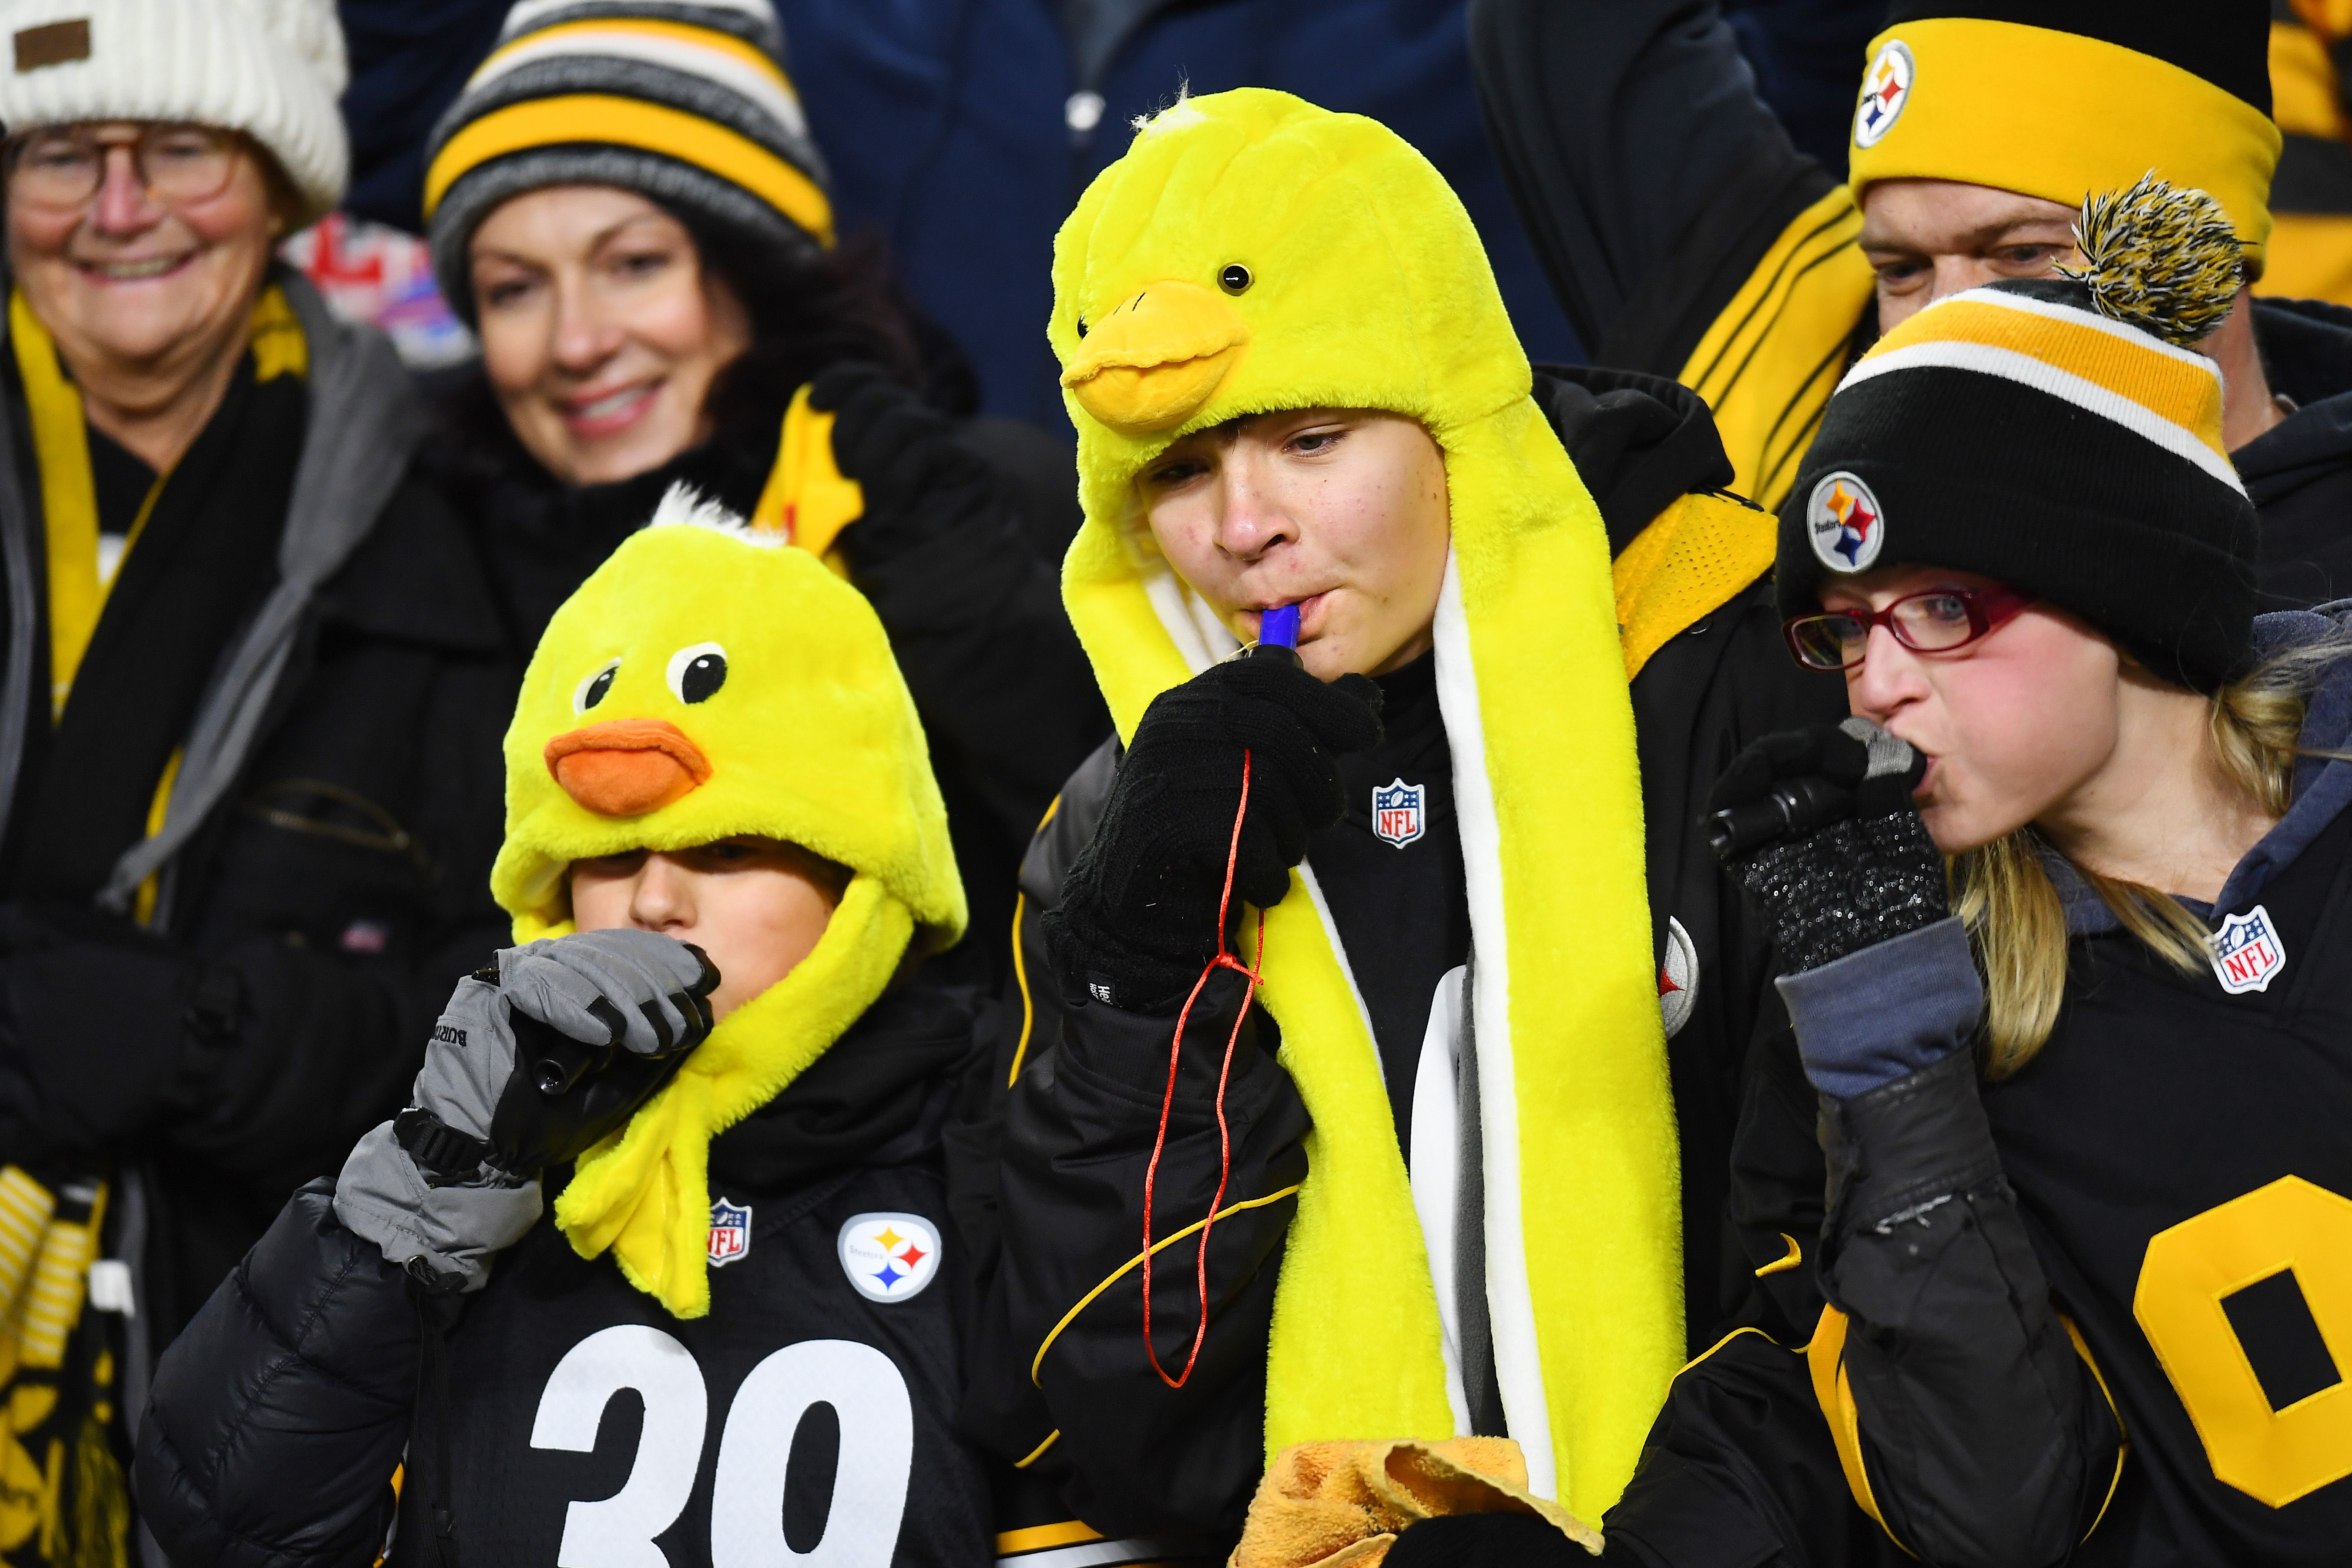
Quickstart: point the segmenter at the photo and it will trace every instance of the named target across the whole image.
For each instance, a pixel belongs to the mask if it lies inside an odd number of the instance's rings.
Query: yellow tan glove
[[[1517,1443],[1503,1437],[1463,1437],[1435,1442],[1362,1441],[1295,1445],[1277,1455],[1252,1500],[1242,1538],[1228,1568],[1370,1568],[1384,1560],[1399,1531],[1419,1520],[1453,1514],[1509,1512],[1543,1518],[1595,1557],[1602,1551],[1602,1536],[1556,1504],[1528,1492],[1526,1466]]]

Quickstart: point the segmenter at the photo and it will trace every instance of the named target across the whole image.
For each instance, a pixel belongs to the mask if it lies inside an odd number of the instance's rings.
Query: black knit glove
[[[863,516],[839,536],[841,547],[854,570],[868,570],[935,541],[978,530],[1002,531],[1006,525],[995,475],[984,460],[955,441],[957,426],[874,364],[852,363],[829,367],[810,384],[810,406],[836,414],[832,440],[835,465],[844,476],[859,483],[866,501]]]
[[[179,947],[123,920],[79,905],[12,903],[0,910],[0,1161],[102,1160],[152,1136],[156,1128],[195,1107],[245,1009],[236,972],[201,964]]]
[[[1338,820],[1345,806],[1335,755],[1368,748],[1380,741],[1381,689],[1364,676],[1349,675],[1327,686],[1280,650],[1218,664],[1155,700],[1138,727],[1092,839],[1066,877],[1061,904],[1043,920],[1047,948],[1066,994],[1146,1014],[1173,1015],[1217,951],[1219,902],[1240,795],[1244,749],[1251,756],[1250,798],[1234,868],[1235,904],[1273,905],[1287,891],[1290,869],[1304,858],[1309,834]]]
[[[1927,762],[1907,743],[1863,719],[1765,736],[1738,755],[1708,796],[1711,838],[1719,858],[1774,927],[1789,971],[1804,972],[1947,918],[1949,913],[1945,864],[1910,799]]]

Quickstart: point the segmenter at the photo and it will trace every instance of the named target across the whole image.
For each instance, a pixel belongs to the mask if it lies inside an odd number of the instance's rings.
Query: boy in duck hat
[[[436,1028],[409,1109],[363,1139],[337,1179],[306,1186],[166,1358],[143,1424],[137,1477],[148,1524],[175,1560],[365,1561],[396,1524],[387,1561],[746,1563],[802,1552],[872,1564],[984,1561],[992,1515],[980,1459],[950,1430],[961,1373],[938,1141],[943,1084],[974,1047],[970,997],[925,980],[919,960],[962,932],[967,912],[918,719],[872,608],[815,557],[676,490],[554,617],[532,660],[508,739],[508,833],[492,880],[520,943],[459,986]]]
[[[1684,1348],[1675,1126],[1647,906],[1634,729],[1603,521],[1545,417],[1471,224],[1435,171],[1391,132],[1272,91],[1243,89],[1176,103],[1087,192],[1057,240],[1052,335],[1077,430],[1086,522],[1065,564],[1064,595],[1124,740],[1072,779],[1024,868],[1022,1021],[992,1083],[995,1166],[965,1192],[985,1289],[971,1419],[1008,1460],[1055,1474],[1076,1512],[1099,1531],[1190,1530],[1230,1539],[1269,1455],[1304,1442],[1508,1436],[1523,1453],[1528,1489],[1593,1518],[1617,1495]]]

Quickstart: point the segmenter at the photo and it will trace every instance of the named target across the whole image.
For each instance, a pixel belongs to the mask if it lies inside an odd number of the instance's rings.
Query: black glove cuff
[[[394,1139],[425,1177],[428,1185],[438,1186],[470,1179],[478,1173],[491,1154],[491,1144],[448,1126],[428,1110],[414,1106],[401,1110],[394,1120]]]
[[[1215,954],[1205,945],[1196,957],[1173,960],[1116,939],[1097,922],[1088,919],[1083,907],[1066,907],[1047,911],[1041,921],[1046,946],[1066,1005],[1075,1007],[1095,1003],[1145,1016],[1173,1017]]]

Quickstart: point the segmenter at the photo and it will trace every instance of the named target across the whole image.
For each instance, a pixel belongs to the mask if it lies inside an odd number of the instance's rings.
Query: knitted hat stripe
[[[592,20],[564,24],[536,31],[496,50],[468,81],[467,91],[480,91],[520,68],[548,60],[577,60],[591,72],[607,61],[635,60],[680,75],[679,89],[688,91],[695,79],[704,79],[741,97],[781,122],[796,140],[808,134],[804,115],[786,74],[769,57],[729,34],[678,22]]]
[[[2110,420],[2147,440],[2196,465],[2208,476],[2243,494],[2242,484],[2226,457],[2189,429],[2130,397],[2026,353],[1986,343],[1958,341],[1928,342],[1906,345],[1857,365],[1840,390],[1903,371],[1937,367],[1972,371],[2030,387]]]
[[[726,30],[758,47],[781,53],[781,31],[768,0],[520,0],[510,9],[500,34],[500,42],[510,40],[527,31],[575,20],[618,16],[673,19]]]
[[[662,104],[709,120],[757,143],[821,183],[827,173],[810,142],[761,102],[712,78],[646,60],[609,57],[586,59],[568,54],[522,63],[467,97],[477,121],[514,104],[582,94],[605,94]]]
[[[1978,311],[2001,311],[2035,317],[2100,336],[2140,353],[2150,353],[2210,375],[2216,374],[2215,362],[2208,355],[2171,343],[2124,323],[2071,303],[2040,298],[2016,289],[1995,289],[1985,286],[1934,300],[1906,322],[1906,339],[1920,336],[1970,336],[1979,328],[1990,332],[2002,330],[1990,320],[1979,319]],[[2012,329],[2021,342],[2030,339],[2031,328]],[[2065,286],[2053,281],[2044,285],[2055,290]]]
[[[425,200],[428,216],[458,174],[514,152],[564,143],[617,143],[692,163],[752,192],[829,245],[832,237],[831,207],[822,190],[803,173],[751,141],[701,116],[635,100],[600,94],[581,94],[517,104],[475,121],[448,142],[428,175]]]

